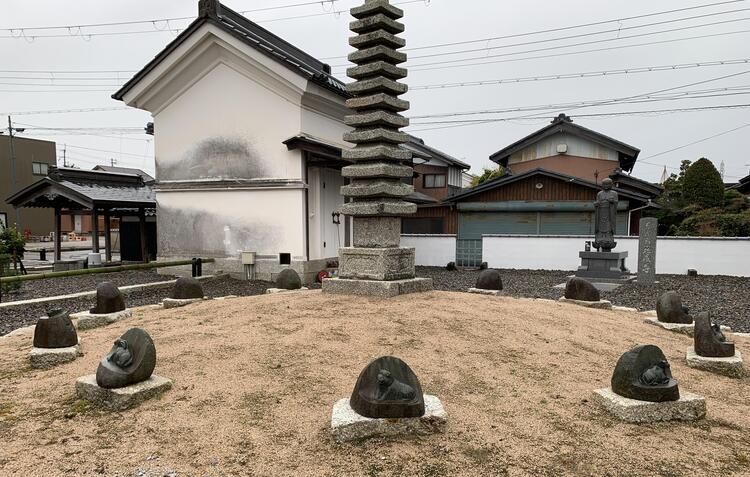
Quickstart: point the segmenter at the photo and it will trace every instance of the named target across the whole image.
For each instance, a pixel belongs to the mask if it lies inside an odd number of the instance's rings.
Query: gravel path
[[[218,297],[231,295],[246,296],[263,294],[267,288],[272,287],[273,283],[258,281],[246,281],[236,280],[226,276],[202,281],[204,292],[207,297]],[[49,304],[39,304],[20,307],[13,307],[9,309],[0,309],[0,336],[18,328],[35,324],[39,317],[45,315],[53,306]],[[135,307],[159,303],[171,293],[171,286],[165,286],[130,292],[124,297],[128,307]],[[56,302],[53,307],[65,309],[72,313],[91,309],[95,304],[95,297],[82,297]],[[96,285],[65,292],[66,294],[78,291],[87,291],[95,289]],[[156,275],[162,280],[150,280],[155,281],[169,280],[170,277],[163,275]],[[53,282],[58,279],[51,279],[37,282]],[[51,287],[57,287],[57,284],[50,284]],[[128,280],[123,276],[121,280]]]
[[[659,283],[652,286],[633,284],[624,285],[611,292],[602,293],[602,298],[612,301],[614,305],[638,308],[642,311],[655,309],[657,299],[664,292],[674,290],[681,294],[684,303],[695,312],[708,311],[716,322],[729,326],[736,332],[750,332],[750,278],[744,277],[716,276],[705,276],[691,277],[679,275],[658,275]],[[563,271],[514,270],[501,270],[505,291],[509,296],[520,297],[532,297],[556,299],[562,296],[562,290],[553,287],[564,282],[571,272]],[[433,278],[436,289],[450,291],[465,291],[474,285],[480,272],[476,270],[461,270],[452,272],[436,267],[417,267],[417,276]]]

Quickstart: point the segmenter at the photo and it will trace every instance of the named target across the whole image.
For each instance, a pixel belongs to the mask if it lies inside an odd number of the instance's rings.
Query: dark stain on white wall
[[[262,159],[249,141],[239,138],[217,136],[202,140],[189,150],[177,161],[165,164],[157,159],[157,176],[159,180],[190,180],[216,178],[237,179],[251,179],[267,177],[267,171]]]

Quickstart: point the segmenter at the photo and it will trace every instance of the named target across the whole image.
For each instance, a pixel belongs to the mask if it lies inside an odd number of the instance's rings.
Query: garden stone
[[[485,270],[481,272],[476,282],[475,288],[482,290],[491,290],[496,291],[503,290],[503,285],[499,270],[490,269],[492,270]]]
[[[697,315],[695,319],[694,330],[694,349],[697,354],[704,357],[722,358],[733,357],[735,354],[735,346],[733,342],[727,342],[725,336],[718,324],[712,324],[709,314],[704,312]]]
[[[655,402],[676,401],[680,396],[677,382],[672,376],[669,364],[662,351],[655,345],[642,345],[635,347],[621,356],[615,368],[611,381],[611,389],[619,395],[634,400]]]
[[[101,361],[96,373],[96,382],[100,387],[108,389],[120,388],[147,380],[151,375],[156,365],[156,351],[155,346],[150,336],[145,330],[138,328],[132,328],[115,341],[111,350]]]
[[[451,271],[456,271],[457,269],[456,263],[454,262],[449,262],[446,267],[446,270]]]
[[[34,331],[33,346],[36,348],[66,348],[76,346],[78,342],[77,334],[69,315],[65,310],[57,309],[48,313],[48,315],[43,317],[38,320]]]
[[[123,296],[119,290],[113,283],[106,281],[97,285],[96,306],[90,310],[90,314],[107,314],[119,312],[125,310],[126,308]]]
[[[564,297],[567,299],[580,301],[597,302],[601,299],[599,290],[590,282],[582,278],[577,277],[573,277],[568,279],[566,283]]]
[[[297,272],[292,269],[288,268],[281,271],[278,275],[276,281],[276,288],[287,290],[296,290],[302,288],[302,282]]]
[[[204,298],[204,293],[201,285],[199,281],[192,277],[182,277],[177,279],[174,286],[171,298],[178,300],[196,300]]]
[[[384,356],[373,361],[361,372],[350,399],[351,408],[361,415],[370,418],[393,418],[418,417],[424,415],[425,409],[421,385],[416,375],[407,364],[398,358],[390,356]]]
[[[689,308],[683,305],[681,298],[677,292],[673,291],[668,291],[659,297],[656,308],[658,320],[664,323],[674,323],[689,324],[693,322],[693,318],[689,313]]]

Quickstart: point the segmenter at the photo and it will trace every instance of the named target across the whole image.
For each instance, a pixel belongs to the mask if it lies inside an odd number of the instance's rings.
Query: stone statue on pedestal
[[[593,244],[597,250],[601,249],[605,252],[609,252],[616,247],[616,243],[614,239],[617,221],[617,207],[619,199],[617,192],[612,190],[613,181],[608,178],[602,181],[602,190],[597,194],[595,204],[595,240]]]

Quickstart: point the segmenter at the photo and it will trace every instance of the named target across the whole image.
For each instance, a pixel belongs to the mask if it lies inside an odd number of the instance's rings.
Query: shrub
[[[720,174],[709,160],[705,158],[702,158],[690,165],[685,174],[683,186],[683,195],[687,203],[697,205],[703,208],[719,207],[723,205],[724,201],[724,184]]]

